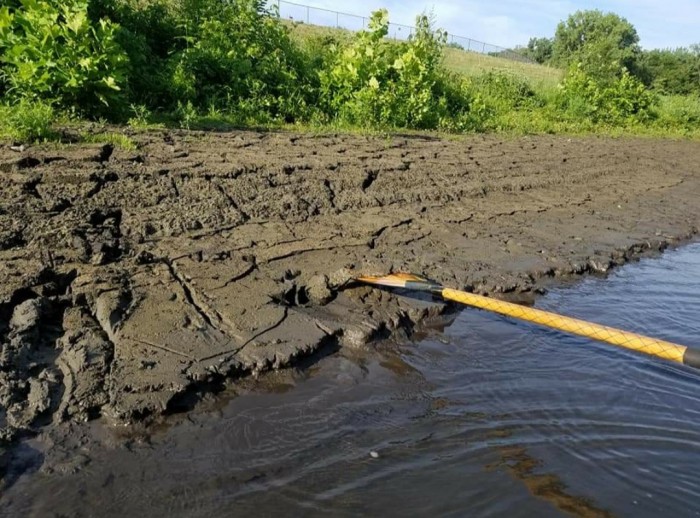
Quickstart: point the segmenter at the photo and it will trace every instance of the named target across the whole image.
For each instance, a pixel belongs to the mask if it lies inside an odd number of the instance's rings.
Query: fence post
[[[306,7],[307,15],[307,22],[305,23],[309,24],[310,22],[310,7],[308,6]]]
[[[340,27],[339,26],[339,12],[336,12],[336,28]]]

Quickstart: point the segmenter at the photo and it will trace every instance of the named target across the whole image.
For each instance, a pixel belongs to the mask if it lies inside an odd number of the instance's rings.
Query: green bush
[[[700,97],[686,96],[675,95],[675,96],[662,97],[658,109],[658,122],[662,127],[671,128],[676,128],[697,131],[700,126]]]
[[[21,142],[29,142],[46,140],[54,137],[55,133],[52,128],[55,118],[54,108],[48,102],[23,99],[13,105],[0,105],[0,136]]]
[[[645,82],[657,92],[670,95],[700,95],[700,45],[695,45],[690,48],[666,49],[655,49],[643,52],[640,67],[643,73]]]
[[[63,108],[73,110],[84,115],[113,114],[124,101],[121,91],[127,58],[115,39],[117,26],[106,20],[101,20],[93,26],[87,16],[88,0],[21,0],[21,6],[13,9],[8,6],[0,8],[0,58],[5,95],[9,100],[27,99],[42,99],[51,101]]]
[[[170,80],[167,64],[168,57],[186,47],[186,33],[184,24],[178,14],[178,1],[162,0],[90,0],[89,15],[95,24],[102,18],[108,18],[120,26],[115,35],[115,39],[128,55],[129,67],[124,86],[125,93],[132,104],[147,106],[151,109],[171,109]]]
[[[386,39],[388,32],[388,14],[385,9],[372,13],[368,31],[358,32],[351,44],[336,49],[334,57],[327,68],[321,71],[321,100],[324,110],[330,118],[354,125],[427,129],[445,125],[446,119],[468,109],[468,100],[462,96],[463,89],[454,83],[442,66],[443,51],[446,40],[446,33],[432,30],[430,19],[425,14],[416,19],[416,31],[407,42],[397,42]]]
[[[472,79],[474,87],[480,91],[484,96],[501,101],[510,108],[515,108],[529,105],[535,98],[535,93],[530,84],[525,80],[511,73],[499,72],[487,72]]]
[[[172,102],[191,103],[199,110],[207,110],[213,106],[228,111],[238,111],[245,117],[256,117],[262,120],[281,120],[292,121],[306,113],[309,92],[306,86],[304,60],[299,48],[291,41],[287,29],[265,8],[265,2],[258,0],[241,0],[225,3],[215,0],[199,0],[186,3],[182,22],[185,28],[187,47],[170,57],[169,64]]]
[[[451,132],[480,132],[488,130],[495,114],[493,107],[487,103],[482,94],[474,86],[474,82],[470,79],[456,75],[446,74],[437,81],[435,89],[439,105],[438,112],[440,116],[437,128]]]
[[[581,66],[572,67],[561,85],[558,101],[559,107],[572,117],[584,119],[589,119],[597,123],[620,124],[632,122],[646,122],[653,118],[654,114],[653,108],[657,102],[656,96],[647,90],[641,82],[625,71],[620,78],[603,86],[595,79],[584,72]]]
[[[552,59],[560,65],[567,66],[578,65],[599,84],[606,85],[619,79],[625,71],[635,74],[638,70],[640,51],[638,33],[633,25],[627,20],[613,13],[605,13],[598,10],[583,10],[574,13],[558,24],[552,45]]]
[[[386,10],[373,12],[369,24],[369,31],[359,31],[347,45],[332,45],[331,50],[333,57],[320,72],[321,100],[325,114],[351,124],[374,125],[382,122],[380,87],[388,90],[390,76],[396,56],[396,48],[385,40],[388,33],[388,14]]]

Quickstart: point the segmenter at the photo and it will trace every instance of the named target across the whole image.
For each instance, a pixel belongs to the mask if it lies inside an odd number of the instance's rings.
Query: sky
[[[624,17],[636,27],[642,48],[672,48],[700,43],[700,0],[456,0],[366,0],[353,2],[326,0],[291,0],[297,3],[338,11],[367,16],[372,11],[382,7],[388,8],[391,22],[414,25],[415,16],[425,11],[433,11],[437,26],[446,30],[450,33],[505,47],[527,44],[530,37],[553,36],[558,22],[577,10],[599,9],[605,12],[613,12]],[[303,8],[281,5],[281,14],[303,20],[307,15]],[[320,13],[311,11],[310,20],[314,24],[314,17],[319,17],[316,23],[322,22]],[[328,24],[335,20],[329,14]]]

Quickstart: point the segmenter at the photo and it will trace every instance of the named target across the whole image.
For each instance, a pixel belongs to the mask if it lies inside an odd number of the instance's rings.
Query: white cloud
[[[700,0],[609,0],[603,3],[607,5],[609,10],[626,17],[636,28],[640,36],[642,46],[646,48],[659,48],[685,46],[695,43],[700,42],[700,34],[697,29],[700,25]]]

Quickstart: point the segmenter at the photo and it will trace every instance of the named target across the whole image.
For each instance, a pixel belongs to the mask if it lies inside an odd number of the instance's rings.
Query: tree
[[[691,48],[666,49],[662,50],[658,49],[643,52],[640,62],[640,68],[643,72],[643,78],[646,84],[658,91],[663,93],[685,95],[693,93],[700,94],[700,46],[695,51]]]
[[[627,70],[634,75],[638,75],[638,61],[641,51],[637,32],[633,25],[625,19],[613,13],[604,13],[598,10],[587,10],[574,13],[558,24],[553,43],[553,60],[560,65],[568,66],[580,63],[583,70],[598,81],[603,83],[616,80]]]
[[[553,39],[544,37],[538,38],[534,37],[529,40],[525,53],[526,56],[541,64],[547,63],[551,60],[553,51]]]
[[[695,65],[694,76],[696,83],[698,92],[700,92],[700,43],[697,43],[690,46],[690,51],[693,55],[695,59]]]

